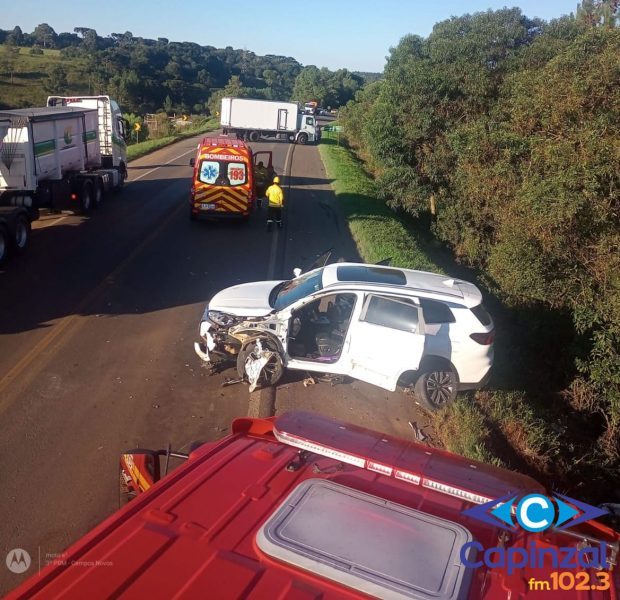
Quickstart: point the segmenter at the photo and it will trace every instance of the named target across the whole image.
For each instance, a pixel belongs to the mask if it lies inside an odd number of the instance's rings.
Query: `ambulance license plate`
[[[204,204],[204,203],[200,205],[200,209],[203,210],[215,210],[215,204],[209,203],[211,204]]]

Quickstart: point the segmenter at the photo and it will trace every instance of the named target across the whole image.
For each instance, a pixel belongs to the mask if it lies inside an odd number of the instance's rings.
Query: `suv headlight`
[[[213,310],[209,310],[207,315],[210,321],[211,321],[217,325],[225,327],[229,327],[238,321],[238,318],[232,315],[218,311]]]

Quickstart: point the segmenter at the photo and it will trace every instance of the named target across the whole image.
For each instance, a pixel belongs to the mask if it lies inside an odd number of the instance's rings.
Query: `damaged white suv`
[[[437,274],[387,266],[353,263],[335,263],[300,274],[291,280],[254,282],[233,286],[215,294],[206,308],[200,326],[201,341],[195,344],[195,350],[202,360],[212,365],[231,359],[235,359],[239,377],[248,379],[252,387],[275,384],[283,374],[284,368],[349,376],[393,391],[400,385],[413,387],[417,401],[427,408],[437,409],[454,400],[458,391],[479,388],[485,383],[493,362],[494,322],[481,304],[481,294],[476,285]]]

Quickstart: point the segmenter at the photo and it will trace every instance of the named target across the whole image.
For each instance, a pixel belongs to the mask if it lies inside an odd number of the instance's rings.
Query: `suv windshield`
[[[322,280],[323,268],[303,274],[294,279],[283,282],[277,285],[270,294],[269,303],[275,310],[280,310],[289,306],[298,300],[322,289]]]

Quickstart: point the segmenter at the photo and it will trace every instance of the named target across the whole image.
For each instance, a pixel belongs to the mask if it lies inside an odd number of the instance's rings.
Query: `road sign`
[[[141,126],[139,122],[136,122],[134,125],[134,131],[138,132],[141,131]]]

